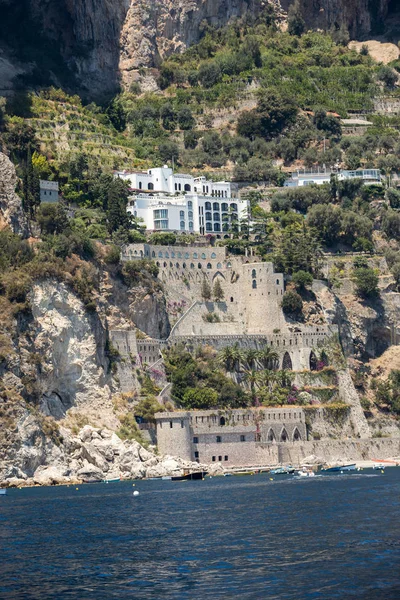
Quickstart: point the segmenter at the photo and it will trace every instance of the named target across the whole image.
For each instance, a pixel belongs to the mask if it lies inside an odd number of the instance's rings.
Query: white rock
[[[49,467],[41,466],[34,473],[33,479],[36,484],[45,485],[51,485],[63,483],[68,479],[65,476],[63,469],[52,466]]]

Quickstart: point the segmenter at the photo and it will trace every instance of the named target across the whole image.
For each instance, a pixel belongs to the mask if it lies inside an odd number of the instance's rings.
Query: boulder
[[[141,479],[146,476],[146,468],[140,463],[135,463],[131,466],[128,477],[135,479]]]
[[[36,469],[33,478],[35,484],[44,485],[52,485],[64,483],[69,479],[65,476],[62,468],[53,466],[47,467],[45,466],[41,466]]]
[[[91,464],[95,466],[103,472],[107,472],[109,470],[109,466],[104,458],[96,448],[93,444],[87,443],[83,443],[81,450],[81,457],[87,461]]]
[[[150,461],[151,459],[155,458],[153,454],[141,446],[139,446],[139,456],[141,461],[144,462]]]
[[[87,464],[87,465],[80,469],[77,474],[81,480],[89,482],[102,481],[104,477],[102,472],[97,466]]]

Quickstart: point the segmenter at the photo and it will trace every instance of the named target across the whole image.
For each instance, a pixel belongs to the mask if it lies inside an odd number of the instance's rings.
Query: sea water
[[[61,487],[9,490],[7,496],[0,498],[0,599],[8,599],[161,599],[294,599],[317,599],[400,600],[400,468],[390,468],[384,472],[362,471],[354,473],[323,475],[308,479],[264,474],[239,477],[221,477],[191,482],[143,481]]]

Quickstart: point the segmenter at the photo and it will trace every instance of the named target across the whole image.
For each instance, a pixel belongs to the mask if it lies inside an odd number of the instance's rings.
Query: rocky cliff
[[[14,166],[5,154],[0,152],[0,229],[9,226],[16,233],[24,237],[28,235],[29,231],[28,226],[28,222],[22,208],[22,203],[20,198],[15,191],[17,183],[16,171]]]
[[[381,31],[390,10],[395,8],[395,0],[353,0],[349,2],[348,0],[300,0],[300,4],[304,18],[308,26],[314,28],[328,29],[333,26],[339,27],[343,25],[348,29],[351,37],[355,38],[369,35],[375,31]],[[294,0],[281,0],[282,9],[287,10]]]
[[[67,81],[73,86],[71,77],[76,76],[75,84],[92,96],[114,93],[119,84],[130,85],[139,67],[156,67],[162,59],[199,41],[203,23],[218,27],[225,25],[230,19],[246,14],[256,15],[268,3],[279,6],[279,0],[153,0],[44,0],[26,0],[16,3],[9,0],[0,0],[0,35],[6,42],[0,49],[0,91],[12,85],[12,77],[34,70],[35,62],[44,77],[45,72],[56,74],[59,83]],[[300,0],[302,11],[309,27],[327,28],[344,24],[353,37],[366,35],[380,27],[396,0],[354,0],[350,3],[343,0]],[[294,0],[281,0],[282,8],[287,9]],[[25,43],[16,45],[15,39],[23,39]]]

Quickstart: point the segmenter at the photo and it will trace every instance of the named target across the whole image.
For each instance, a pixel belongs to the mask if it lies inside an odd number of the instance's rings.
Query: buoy
[[[384,474],[384,470],[381,470],[381,473]]]
[[[135,487],[135,484],[132,484],[133,487]]]
[[[139,491],[134,490],[136,491],[133,492],[133,496],[138,496],[139,495]]]
[[[77,490],[79,490],[78,486],[76,489]]]
[[[273,481],[273,478],[270,478],[270,481]]]

